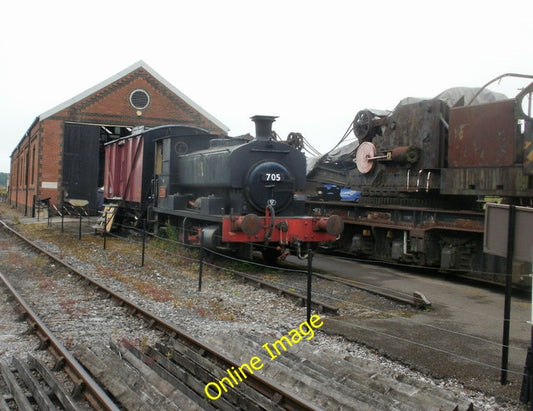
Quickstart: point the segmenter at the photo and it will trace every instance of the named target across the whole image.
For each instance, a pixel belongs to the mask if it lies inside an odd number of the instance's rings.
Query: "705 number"
[[[281,173],[265,173],[264,176],[264,180],[267,181],[281,181],[282,179]]]

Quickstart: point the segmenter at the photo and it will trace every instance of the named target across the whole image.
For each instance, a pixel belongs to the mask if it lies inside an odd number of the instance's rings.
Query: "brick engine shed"
[[[104,155],[103,145],[108,141],[131,134],[132,130],[137,127],[150,128],[166,124],[179,124],[200,127],[217,134],[227,134],[228,128],[169,83],[145,63],[141,60],[121,72],[65,102],[38,116],[31,125],[11,155],[10,183],[8,197],[10,204],[28,215],[34,215],[36,205],[41,200],[49,198],[52,205],[60,206],[65,199],[88,200],[88,208],[93,215],[97,207],[97,189],[103,185]]]

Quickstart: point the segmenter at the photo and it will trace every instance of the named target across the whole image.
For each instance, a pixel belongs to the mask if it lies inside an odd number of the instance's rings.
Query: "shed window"
[[[136,109],[140,110],[144,109],[149,106],[150,101],[150,97],[149,95],[145,90],[141,89],[138,89],[133,91],[130,95],[130,104]]]

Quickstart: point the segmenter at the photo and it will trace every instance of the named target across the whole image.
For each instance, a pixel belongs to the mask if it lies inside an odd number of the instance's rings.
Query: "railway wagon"
[[[251,118],[256,123],[256,138],[251,140],[212,135],[202,130],[184,126],[167,126],[146,131],[106,144],[106,169],[109,168],[109,176],[106,180],[105,195],[107,201],[120,202],[120,215],[139,218],[146,214],[156,230],[169,224],[178,230],[181,240],[187,243],[223,251],[238,252],[242,257],[251,258],[253,249],[261,251],[268,263],[291,252],[303,258],[312,245],[335,240],[342,231],[342,220],[337,216],[305,216],[305,155],[287,143],[271,139],[273,116],[255,116]],[[121,151],[120,144],[130,148]]]
[[[345,226],[342,238],[334,244],[338,250],[354,255],[384,261],[434,267],[442,270],[475,273],[496,273],[491,279],[502,283],[503,277],[497,273],[505,272],[504,258],[488,255],[483,252],[485,205],[488,201],[532,207],[533,203],[533,132],[531,110],[532,83],[514,98],[508,99],[485,90],[451,89],[435,98],[414,101],[406,99],[392,111],[362,110],[356,114],[352,127],[358,141],[353,150],[341,159],[324,158],[319,166],[308,173],[308,192],[322,192],[325,184],[348,187],[361,193],[357,203],[316,198],[307,202],[309,213],[315,215],[334,213],[342,216]],[[515,282],[521,282],[529,271],[528,265],[517,263]]]
[[[107,203],[119,203],[122,211],[122,218],[126,218],[132,222],[144,216],[147,208],[153,201],[152,191],[153,175],[155,155],[155,139],[171,136],[181,137],[197,150],[209,147],[209,140],[218,137],[205,130],[197,127],[178,125],[166,125],[145,130],[141,128],[133,131],[131,135],[109,142],[105,146],[104,192],[103,196]]]

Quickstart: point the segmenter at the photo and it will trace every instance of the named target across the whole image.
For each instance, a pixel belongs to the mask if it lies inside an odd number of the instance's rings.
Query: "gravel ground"
[[[13,309],[12,305],[7,303],[7,291],[0,287],[0,358],[2,361],[11,359],[15,354],[31,352],[38,346],[39,340],[34,334],[25,334],[28,328],[26,323],[20,321],[17,314]]]
[[[306,308],[297,306],[294,302],[237,280],[225,269],[206,268],[202,291],[198,292],[197,262],[188,256],[181,256],[154,248],[154,241],[149,248],[145,266],[140,268],[139,247],[117,239],[108,239],[108,250],[103,250],[101,236],[84,235],[82,243],[78,241],[74,229],[61,234],[58,223],[49,228],[44,224],[28,224],[5,206],[0,205],[1,218],[15,223],[15,228],[37,239],[39,244],[50,251],[66,258],[71,264],[163,318],[174,323],[195,337],[208,340],[210,344],[216,345],[235,357],[239,356],[238,346],[233,349],[239,336],[252,336],[259,341],[272,341],[287,333],[305,320]],[[435,380],[381,357],[378,353],[341,338],[318,331],[311,340],[300,343],[298,348],[309,350],[309,355],[338,356],[342,358],[362,359],[378,367],[382,373],[393,376],[397,379],[415,380],[447,392],[452,392],[463,402],[472,402],[475,409],[490,410],[499,409],[504,410],[527,409],[517,403],[498,403],[495,398],[466,389],[455,380]],[[35,347],[30,341],[26,346],[19,342],[11,344],[9,335],[19,335],[23,327],[10,330],[3,325],[9,309],[3,297],[0,303],[0,335],[2,360],[7,360],[16,353],[28,352]],[[100,323],[102,339],[115,339],[120,336],[116,328],[111,327],[102,313],[91,317],[93,323]],[[370,316],[368,306],[372,296],[365,296],[363,306],[356,304],[343,307],[342,315],[356,316]],[[409,315],[377,299],[375,315]],[[141,326],[136,330],[128,330],[127,339],[150,343],[150,332]],[[84,336],[71,334],[68,338],[76,341]],[[49,262],[45,262],[51,271],[57,268]],[[249,351],[248,358],[258,353]]]

